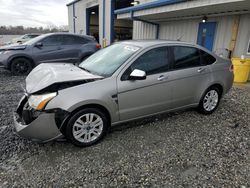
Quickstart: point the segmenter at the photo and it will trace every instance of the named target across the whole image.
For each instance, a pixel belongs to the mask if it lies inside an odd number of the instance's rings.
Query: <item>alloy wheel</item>
[[[209,112],[214,110],[216,107],[219,101],[219,95],[217,91],[215,90],[210,90],[205,96],[203,102],[203,106],[205,110]]]
[[[99,138],[101,135],[103,131],[103,124],[104,124],[102,119],[98,114],[92,113],[88,113],[79,117],[75,122],[72,127],[72,129],[73,137],[78,141],[82,143],[87,143],[92,142]]]

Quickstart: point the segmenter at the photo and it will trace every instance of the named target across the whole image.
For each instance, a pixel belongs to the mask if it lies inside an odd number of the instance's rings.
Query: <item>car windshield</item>
[[[139,50],[139,47],[119,43],[110,46],[99,51],[94,54],[88,58],[79,65],[79,67],[85,70],[94,74],[99,75],[104,77],[108,77],[112,75],[123,63],[137,51]]]

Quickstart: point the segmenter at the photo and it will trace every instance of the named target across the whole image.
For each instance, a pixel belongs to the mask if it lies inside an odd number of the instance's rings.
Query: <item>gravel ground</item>
[[[0,187],[243,187],[250,187],[250,91],[242,89],[234,88],[223,99],[219,108],[213,115],[207,116],[201,115],[192,110],[182,112],[166,114],[127,124],[120,125],[112,128],[111,133],[100,143],[92,147],[81,149],[66,142],[52,142],[45,144],[36,144],[21,138],[14,132],[12,117],[12,112],[22,95],[20,84],[24,82],[24,78],[11,76],[7,71],[0,69]]]

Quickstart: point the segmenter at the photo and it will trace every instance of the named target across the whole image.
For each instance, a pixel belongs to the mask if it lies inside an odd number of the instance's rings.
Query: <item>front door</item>
[[[39,47],[34,46],[33,49],[33,56],[34,60],[40,64],[41,63],[60,62],[60,61],[62,54],[61,41],[61,37],[58,35],[51,35],[53,36],[49,36],[44,39],[40,41],[39,42],[43,45]]]
[[[123,74],[122,78],[117,80],[118,90],[118,99],[120,116],[120,120],[126,120],[148,115],[167,110],[171,107],[172,86],[171,85],[172,83],[168,80],[169,72],[169,64],[168,47],[160,47],[149,50],[142,55],[136,60],[132,64]],[[145,80],[130,80],[129,77],[130,73],[136,69],[142,70],[146,72],[147,76]]]
[[[216,22],[208,22],[206,23],[200,23],[199,26],[198,36],[197,43],[198,44],[206,48],[211,51],[213,50],[213,47],[215,35],[216,26]]]

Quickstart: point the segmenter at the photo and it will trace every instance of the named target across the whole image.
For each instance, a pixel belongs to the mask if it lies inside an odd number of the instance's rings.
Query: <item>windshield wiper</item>
[[[90,73],[93,74],[91,71],[85,68],[81,67],[78,67],[85,71]]]
[[[105,77],[106,76],[100,75],[87,69],[82,67],[78,67],[81,69],[94,75]]]

